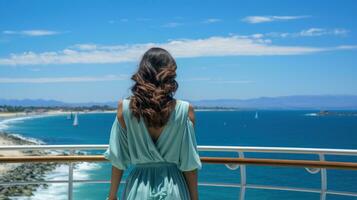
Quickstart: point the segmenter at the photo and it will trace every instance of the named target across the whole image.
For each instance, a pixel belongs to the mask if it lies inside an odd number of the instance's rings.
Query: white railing
[[[240,200],[244,200],[245,198],[246,189],[260,189],[271,190],[292,191],[314,193],[320,193],[320,199],[325,200],[327,194],[332,194],[336,195],[357,197],[357,192],[353,192],[328,190],[327,185],[327,168],[305,168],[309,173],[314,174],[320,173],[321,179],[321,188],[319,189],[295,187],[282,186],[266,185],[248,184],[246,176],[246,168],[245,164],[225,164],[228,169],[235,170],[240,169],[240,184],[230,183],[222,183],[200,182],[199,185],[203,186],[226,187],[240,188]],[[198,150],[201,152],[236,152],[238,158],[245,158],[245,153],[251,152],[256,153],[273,153],[296,154],[302,154],[317,155],[320,161],[325,161],[325,156],[328,155],[351,156],[357,156],[357,150],[345,149],[332,149],[310,148],[298,148],[276,147],[256,147],[234,146],[198,146]],[[0,151],[23,150],[68,150],[70,155],[74,155],[76,150],[105,150],[109,145],[29,145],[17,146],[0,146]],[[54,183],[68,183],[68,200],[73,200],[73,183],[109,183],[109,180],[75,180],[73,177],[73,162],[69,162],[68,180],[33,181],[28,181],[0,182],[0,186],[13,185],[39,184]]]

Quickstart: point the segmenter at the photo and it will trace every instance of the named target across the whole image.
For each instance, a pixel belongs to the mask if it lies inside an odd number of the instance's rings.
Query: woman
[[[135,164],[127,179],[122,196],[123,200],[198,200],[197,181],[197,170],[202,168],[197,149],[194,127],[194,111],[192,106],[186,101],[172,98],[178,87],[176,80],[176,63],[172,56],[166,50],[159,48],[151,48],[143,55],[137,72],[131,78],[134,82],[131,96],[119,102],[117,113],[111,131],[109,146],[104,155],[112,164],[111,185],[108,200],[117,199],[117,191],[124,170],[128,168],[129,164]]]

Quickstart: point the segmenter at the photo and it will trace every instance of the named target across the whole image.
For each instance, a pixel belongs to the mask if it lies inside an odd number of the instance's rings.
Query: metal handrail
[[[246,158],[241,158],[219,157],[202,157],[200,158],[203,163],[218,164],[233,164],[256,165],[275,166],[298,167],[320,168],[339,169],[353,170],[357,170],[357,163],[353,162],[339,162],[323,161],[301,160],[275,159],[268,159]],[[7,157],[9,156],[0,157],[0,163],[23,163],[46,162],[59,162],[57,163],[66,162],[103,162],[107,161],[103,155],[80,155],[70,156],[63,155],[59,156],[25,156]]]
[[[325,161],[325,155],[357,156],[357,150],[349,149],[332,149],[310,148],[269,147],[228,146],[198,146],[198,151],[221,152],[234,152],[238,153],[238,158],[208,157],[201,157],[202,162],[206,163],[225,164],[229,169],[234,170],[240,168],[240,175],[241,177],[240,184],[230,183],[213,183],[201,182],[198,184],[203,186],[230,187],[240,188],[240,200],[245,200],[245,193],[247,188],[271,190],[296,191],[301,192],[320,193],[320,199],[325,200],[327,194],[357,197],[357,192],[335,191],[327,189],[327,168],[357,170],[357,163],[353,162],[339,162]],[[76,150],[105,150],[109,145],[25,145],[23,146],[0,146],[0,151],[19,150],[69,150],[69,155],[65,156],[54,156],[50,155],[40,156],[10,157],[0,157],[0,162],[69,162],[69,173],[68,180],[58,181],[41,181],[41,183],[68,183],[68,199],[73,200],[73,183],[81,182],[82,183],[109,183],[109,180],[73,180],[73,166],[74,162],[95,161],[106,161],[102,155],[74,155]],[[308,172],[313,174],[320,173],[321,177],[321,188],[319,189],[266,185],[262,185],[248,184],[246,178],[246,165],[260,165],[304,167]],[[248,152],[261,153],[275,153],[298,154],[303,154],[318,155],[319,160],[298,160],[276,159],[245,158],[244,153]],[[16,182],[0,183],[0,185],[12,185],[37,184],[40,182]]]
[[[301,154],[313,154],[336,155],[346,155],[357,156],[357,149],[341,149],[319,148],[307,148],[285,147],[268,147],[246,146],[211,146],[199,145],[198,148],[199,151],[203,151],[226,152],[244,152],[267,153],[278,153]],[[22,146],[16,145],[9,145],[7,146],[0,146],[0,151],[7,150],[105,150],[109,145],[20,145]]]
[[[357,156],[357,150],[355,149],[340,149],[318,148],[307,148],[285,147],[266,147],[246,146],[198,146],[199,151],[214,151],[235,152],[244,152],[265,153],[278,153],[299,154],[314,154],[335,155],[346,155]]]

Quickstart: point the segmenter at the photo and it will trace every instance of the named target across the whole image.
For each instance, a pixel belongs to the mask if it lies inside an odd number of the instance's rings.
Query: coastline
[[[0,182],[21,181],[42,181],[48,173],[54,171],[61,164],[49,163],[13,163],[9,164],[0,164]],[[45,117],[53,115],[67,114],[63,112],[48,112],[44,113],[29,114],[23,113],[0,113],[0,145],[35,145],[44,144],[44,142],[34,138],[28,138],[16,133],[12,133],[2,129],[6,128],[6,124],[12,121],[41,117]],[[0,186],[0,199],[9,200],[14,198],[19,199],[26,198],[34,195],[37,190],[41,188],[48,188],[48,184],[32,184],[30,185],[18,185]],[[53,153],[48,151],[30,150],[25,151],[19,150],[12,150],[10,151],[0,151],[0,157],[5,156],[9,156],[13,157],[18,156],[24,156],[45,155]]]
[[[67,176],[68,170],[68,166],[65,164],[51,163],[13,163],[11,164],[0,164],[0,182],[23,181],[62,180],[64,176]],[[67,191],[67,184],[59,184],[55,185],[51,184],[31,184],[27,185],[18,185],[0,186],[0,200],[18,200],[37,199],[41,200],[54,199],[66,199],[66,195],[62,195]],[[64,115],[69,114],[72,112],[54,111],[50,112],[44,112],[33,114],[17,113],[0,115],[0,145],[34,145],[45,144],[44,142],[35,138],[30,138],[17,133],[13,133],[6,130],[8,123],[19,120],[23,120],[41,117],[45,117],[57,115]],[[22,156],[45,155],[51,154],[62,155],[66,155],[66,152],[58,151],[35,151],[31,150],[25,151],[16,150],[14,151],[0,151],[0,156]],[[77,162],[74,169],[76,175],[86,179],[89,176],[88,171],[101,167],[97,164]],[[102,113],[109,113],[109,111],[92,111],[90,112],[78,112],[81,113],[87,114]],[[44,192],[44,190],[53,192]]]
[[[13,163],[9,164],[0,164],[0,182],[23,181],[40,181],[44,180],[45,175],[53,170],[59,165],[54,163]],[[49,186],[46,184],[34,184],[30,185],[16,185],[0,186],[0,199],[9,200],[13,197],[27,197],[32,196],[39,186],[47,188]],[[20,137],[15,134],[9,133],[2,131],[0,134],[0,145],[34,145],[39,144],[30,140],[26,140],[24,137]],[[13,151],[1,151],[0,156],[24,156],[45,155],[50,153],[46,151],[32,150],[24,151],[17,150]]]
[[[27,117],[42,116],[61,115],[69,114],[77,111],[68,111],[54,110],[50,110],[52,111],[38,112],[32,112],[28,113],[24,112],[0,112],[0,121],[4,119],[14,118],[23,117]],[[78,111],[79,114],[80,113],[112,113],[117,112],[114,110],[112,111]]]
[[[20,138],[8,133],[4,132],[0,132],[0,144],[1,146],[6,145],[34,145],[35,143]],[[7,156],[15,157],[16,156],[23,156],[32,155],[28,152],[26,152],[17,150],[13,150],[11,151],[0,151],[0,157]],[[13,163],[15,164],[0,164],[0,178],[2,174],[6,173],[11,170],[22,164]]]

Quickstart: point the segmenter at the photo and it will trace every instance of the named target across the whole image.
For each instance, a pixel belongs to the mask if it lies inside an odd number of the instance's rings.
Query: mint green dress
[[[156,142],[153,141],[149,133],[143,120],[138,121],[131,113],[129,107],[129,98],[123,100],[123,115],[126,126],[126,130],[121,126],[116,117],[112,126],[110,137],[109,146],[104,155],[106,159],[110,161],[112,165],[119,169],[126,170],[130,164],[134,167],[126,179],[125,187],[122,196],[121,200],[190,200],[189,191],[182,172],[197,169],[201,169],[201,162],[198,154],[194,128],[192,122],[188,116],[189,102],[177,99],[175,108],[172,112],[168,121]]]

